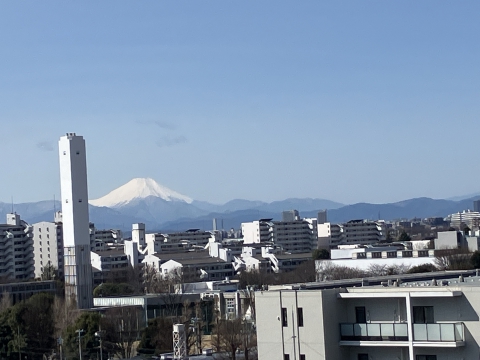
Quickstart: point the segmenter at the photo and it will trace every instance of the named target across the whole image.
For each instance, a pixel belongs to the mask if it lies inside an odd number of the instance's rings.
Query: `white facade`
[[[386,239],[386,226],[384,221],[353,220],[342,224],[323,223],[317,225],[318,237],[318,248],[331,248],[345,244],[371,244],[383,241]]]
[[[33,279],[35,274],[34,259],[34,253],[32,227],[20,218],[19,214],[7,214],[5,224],[0,224],[0,279],[11,281],[21,279]]]
[[[272,243],[282,247],[285,251],[293,253],[311,252],[317,245],[318,238],[317,227],[317,219],[307,219],[291,221],[273,221],[270,219],[265,219],[246,223],[242,223],[242,232],[244,239],[244,244]]]
[[[258,351],[259,359],[281,359],[300,360],[304,359],[381,360],[431,360],[478,359],[480,355],[479,347],[480,339],[480,321],[478,317],[480,310],[480,280],[477,276],[462,281],[448,281],[448,287],[429,281],[423,283],[405,284],[400,287],[372,287],[323,289],[294,289],[286,287],[280,291],[257,291],[255,295],[257,327]]]
[[[58,271],[59,278],[63,278],[64,274],[64,256],[63,233],[62,223],[50,222],[40,222],[32,225],[33,229],[34,256],[35,270],[35,278],[39,278],[43,271],[44,266],[48,264],[53,265]]]
[[[65,136],[61,136],[59,142],[60,171],[62,206],[65,265],[64,269],[65,275],[65,284],[66,298],[75,301],[79,309],[91,308],[93,304],[93,284],[90,254],[90,244],[87,175],[85,142],[82,136],[78,136],[74,133],[69,133]]]

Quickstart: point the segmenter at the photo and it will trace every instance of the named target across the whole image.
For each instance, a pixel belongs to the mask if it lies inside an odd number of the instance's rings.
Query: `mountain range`
[[[448,199],[415,198],[394,203],[380,204],[360,203],[348,205],[325,199],[299,198],[292,198],[279,201],[269,202],[235,199],[221,205],[195,200],[161,185],[149,178],[136,178],[100,198],[90,201],[90,219],[99,229],[112,228],[130,231],[132,223],[145,222],[148,231],[177,231],[195,228],[211,230],[213,217],[219,219],[224,229],[239,228],[241,223],[266,218],[281,219],[281,211],[295,209],[299,210],[302,217],[316,217],[319,210],[328,209],[328,220],[332,222],[342,222],[354,219],[382,219],[387,220],[432,217],[444,217],[455,212],[472,209],[474,200],[478,199],[478,195],[469,198],[459,197],[454,200]],[[61,210],[61,201],[42,201],[29,203],[14,204],[13,209],[25,220],[30,223],[42,221],[53,221],[54,210]],[[6,214],[12,211],[12,204],[0,203],[0,214],[4,219]]]

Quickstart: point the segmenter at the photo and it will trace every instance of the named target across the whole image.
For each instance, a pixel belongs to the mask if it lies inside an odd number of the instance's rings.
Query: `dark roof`
[[[96,251],[92,251],[98,255],[103,257],[110,256],[126,255],[123,249],[110,249],[112,250]]]
[[[296,259],[303,259],[308,258],[312,259],[312,253],[298,253],[294,254],[287,254],[275,255],[277,259],[281,260]]]

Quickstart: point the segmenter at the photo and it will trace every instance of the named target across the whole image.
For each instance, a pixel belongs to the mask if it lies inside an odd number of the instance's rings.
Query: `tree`
[[[5,311],[13,306],[13,303],[11,295],[7,292],[5,292],[1,295],[0,304],[0,313],[4,312]]]
[[[170,318],[162,317],[158,317],[149,321],[148,325],[142,332],[140,341],[138,347],[138,352],[145,354],[157,354],[173,351],[173,339],[172,334],[174,321]]]
[[[468,270],[474,268],[471,259],[471,255],[468,251],[468,249],[458,248],[460,249],[446,249],[438,250],[436,255],[435,264],[440,270]]]
[[[101,314],[92,312],[82,312],[74,323],[67,328],[64,334],[64,347],[66,358],[79,360],[79,352],[78,354],[79,346],[79,335],[77,330],[83,330],[84,332],[81,338],[82,357],[89,358],[96,356],[98,341],[95,336],[95,332],[99,331]]]
[[[217,327],[214,336],[217,337],[217,343],[223,351],[229,353],[231,359],[234,360],[236,359],[236,354],[237,350],[241,347],[244,342],[242,334],[243,326],[241,319],[234,319],[232,320],[221,320],[217,323]]]
[[[480,251],[476,250],[471,256],[471,260],[470,258],[473,267],[476,269],[479,269],[480,267]]]
[[[423,264],[411,267],[411,268],[406,272],[410,274],[415,273],[421,273],[438,271],[437,267],[436,266],[432,264],[426,263],[427,264]]]
[[[110,347],[115,354],[120,358],[127,359],[133,357],[134,346],[134,342],[138,339],[140,330],[139,327],[139,320],[140,314],[138,308],[131,306],[133,307],[121,307],[108,309],[101,321],[102,327],[106,335],[103,342]]]
[[[94,297],[121,296],[124,295],[132,295],[134,292],[134,288],[130,284],[126,283],[113,283],[107,282],[99,285],[94,289],[93,294]]]
[[[326,259],[330,259],[330,253],[328,250],[324,249],[315,249],[312,254],[312,258],[313,260]]]
[[[50,280],[54,280],[58,278],[58,271],[56,267],[55,267],[49,260],[45,266],[41,268],[41,273],[40,277],[42,281]]]
[[[335,265],[327,261],[322,261],[320,265],[317,268],[317,275],[321,281],[337,280],[357,278],[361,278],[369,275],[361,269],[338,265]]]
[[[402,242],[411,241],[411,239],[410,235],[403,230],[400,234],[397,239],[397,241]]]

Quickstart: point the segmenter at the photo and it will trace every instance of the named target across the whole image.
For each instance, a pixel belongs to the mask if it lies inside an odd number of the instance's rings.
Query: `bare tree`
[[[241,319],[235,319],[231,320],[220,320],[217,325],[218,327],[216,335],[218,338],[218,342],[222,350],[229,353],[232,360],[236,360],[236,353],[239,348],[241,348],[244,343],[243,328],[243,324]]]
[[[105,331],[106,336],[104,341],[108,347],[108,344],[114,353],[120,358],[126,359],[131,358],[134,354],[134,344],[139,338],[139,318],[140,316],[139,309],[135,307],[120,307],[116,308],[112,308],[106,311],[104,316],[101,321],[102,327]]]
[[[11,296],[10,293],[9,293],[5,291],[1,296],[0,305],[0,313],[4,312],[5,311],[12,306],[13,306],[13,301]]]
[[[468,249],[461,248],[457,249],[445,249],[437,250],[436,253],[435,265],[442,270],[466,270],[471,269],[474,267],[471,261],[471,256],[472,254],[468,252]]]
[[[337,280],[347,279],[358,278],[366,277],[368,274],[364,271],[357,268],[353,268],[345,266],[335,265],[328,261],[322,261],[319,265],[317,261],[317,275],[320,281]]]
[[[73,325],[80,315],[80,312],[76,308],[75,304],[69,301],[67,301],[62,297],[56,296],[54,299],[52,310],[55,329],[55,335],[58,339],[65,331],[68,327]]]

